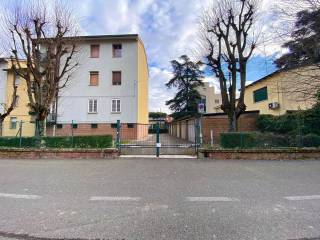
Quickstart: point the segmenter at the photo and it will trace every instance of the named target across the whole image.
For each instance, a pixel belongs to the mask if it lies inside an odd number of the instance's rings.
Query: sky
[[[207,7],[213,0],[62,0],[62,4],[67,4],[74,10],[80,25],[81,35],[93,35],[124,34],[135,33],[139,34],[145,45],[147,53],[149,68],[149,110],[170,112],[165,103],[168,99],[172,98],[174,94],[174,90],[169,90],[165,87],[165,83],[169,81],[172,76],[170,61],[177,58],[183,54],[192,55],[196,46],[198,29],[199,18],[203,9]],[[276,70],[273,61],[281,50],[279,43],[274,44],[266,43],[260,45],[248,65],[248,84]],[[261,0],[262,4],[263,15],[265,20],[261,25],[265,32],[272,28],[273,24],[269,23],[272,18],[270,1],[266,0]],[[205,81],[209,81],[218,88],[218,83],[212,74],[207,74]],[[270,40],[270,35],[266,37]]]

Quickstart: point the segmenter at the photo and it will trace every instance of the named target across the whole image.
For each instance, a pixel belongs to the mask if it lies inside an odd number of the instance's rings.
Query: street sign
[[[205,113],[205,104],[203,103],[199,103],[198,106],[198,113]]]

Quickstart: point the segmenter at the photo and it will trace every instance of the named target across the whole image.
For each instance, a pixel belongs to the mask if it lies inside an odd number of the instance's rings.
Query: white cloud
[[[168,99],[173,96],[173,92],[166,89],[165,84],[170,78],[170,61],[178,58],[181,54],[193,55],[197,40],[198,19],[204,7],[214,0],[110,0],[63,0],[74,8],[80,18],[80,23],[84,34],[108,34],[139,33],[143,40],[147,51],[150,69],[150,110],[168,110],[164,103]],[[275,37],[273,29],[277,28],[282,23],[274,17],[272,3],[275,1],[261,0],[262,5],[259,23],[264,33],[262,43],[257,50],[256,55],[268,56],[280,51],[282,42],[278,41]],[[217,90],[219,90],[219,84],[212,76],[205,79],[213,83]]]
[[[166,89],[165,84],[170,78],[170,61],[177,58],[183,54],[191,55],[191,51],[195,43],[195,37],[197,29],[197,21],[202,8],[209,0],[202,1],[192,0],[182,0],[178,1],[172,0],[161,1],[155,0],[99,0],[101,1],[85,0],[80,2],[74,0],[70,2],[77,7],[79,16],[83,16],[81,24],[86,34],[109,34],[132,33],[139,33],[146,47],[150,69],[150,78],[149,105],[150,111],[158,111],[160,110],[170,112],[164,102],[174,95],[174,91]]]
[[[165,87],[165,83],[169,81],[172,77],[172,73],[170,71],[156,67],[151,67],[150,70],[150,75],[149,96],[149,110],[152,111],[160,111],[160,110],[164,112],[170,113],[170,111],[167,106],[166,107],[164,103],[168,100],[174,96],[174,91],[170,90]]]

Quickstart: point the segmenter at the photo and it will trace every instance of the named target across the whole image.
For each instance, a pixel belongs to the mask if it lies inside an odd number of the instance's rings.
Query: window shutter
[[[115,112],[116,110],[116,100],[112,100],[112,112]]]
[[[266,87],[259,89],[253,92],[254,101],[255,103],[258,102],[263,101],[268,99],[268,94],[267,87]]]
[[[90,86],[97,86],[99,81],[99,72],[90,72]]]
[[[112,81],[113,85],[121,85],[121,71],[113,71],[112,74]]]
[[[93,112],[95,112],[96,114],[97,110],[97,100],[94,100],[93,103]]]
[[[92,100],[89,100],[88,112],[91,113],[92,111]]]
[[[98,45],[91,45],[91,52],[90,54],[91,58],[99,58],[99,54],[100,46]]]
[[[120,100],[117,100],[117,112],[121,112],[120,105]]]

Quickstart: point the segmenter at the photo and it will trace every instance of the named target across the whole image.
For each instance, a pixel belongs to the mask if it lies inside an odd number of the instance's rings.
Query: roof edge
[[[280,69],[278,70],[277,70],[270,74],[253,82],[246,86],[244,87],[247,88],[253,86],[256,84],[268,79],[269,78],[281,73],[282,72],[284,72],[284,69]]]

